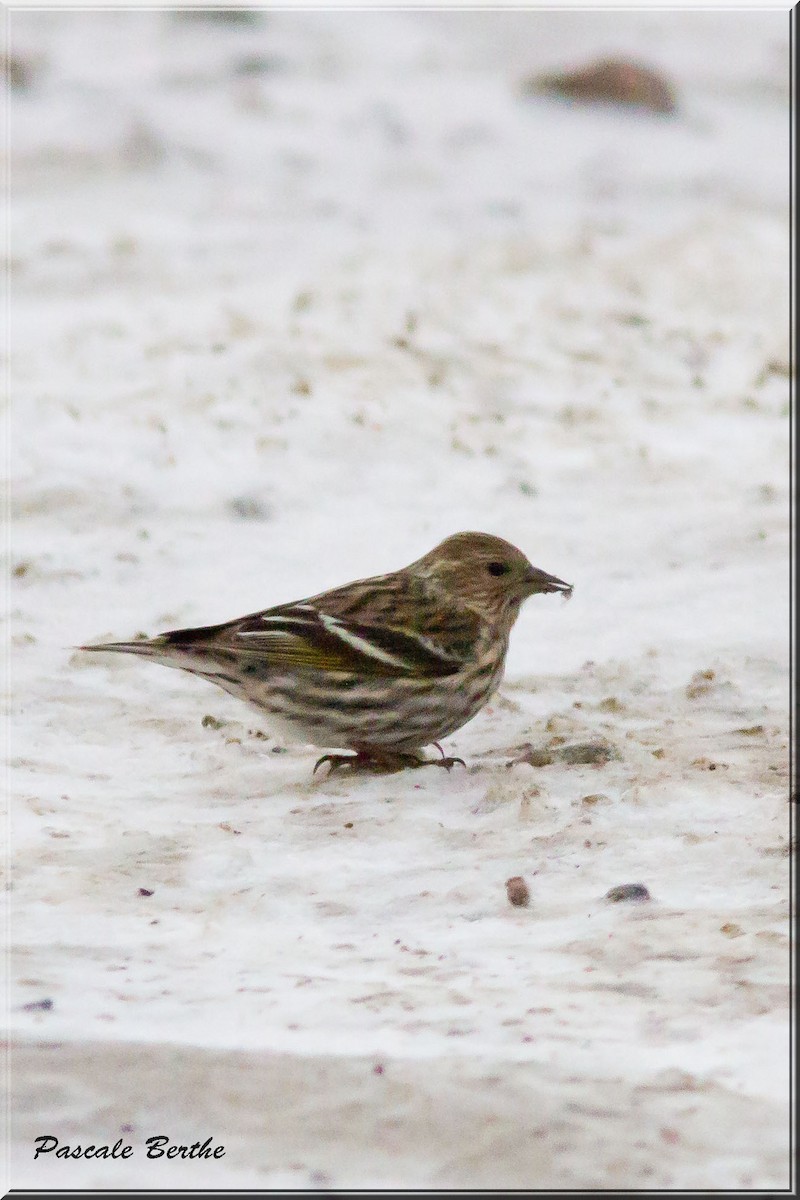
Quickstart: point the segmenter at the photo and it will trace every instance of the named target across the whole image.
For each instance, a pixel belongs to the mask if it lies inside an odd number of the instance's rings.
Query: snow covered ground
[[[18,1187],[427,1187],[778,1189],[789,1187],[788,690],[789,569],[788,11],[271,12],[233,22],[171,11],[12,12],[11,46],[30,76],[11,96],[13,840],[11,1003],[14,1073],[11,1183]],[[312,777],[313,749],[278,743],[256,713],[200,681],[138,661],[81,656],[72,645],[228,618],[406,564],[451,532],[471,527],[501,534],[576,588],[570,604],[545,596],[527,603],[514,634],[503,693],[445,746],[468,767],[374,778]],[[675,118],[525,97],[524,78],[612,53],[632,55],[666,72],[680,96]],[[538,748],[607,741],[608,761],[507,766],[527,742]],[[131,1143],[127,1160],[33,1158],[38,1135],[72,1145]],[[146,1159],[146,1137],[225,1145],[217,1161]],[[608,889],[643,882],[651,901],[610,903]],[[511,907],[504,881],[519,874],[529,883],[531,905]]]

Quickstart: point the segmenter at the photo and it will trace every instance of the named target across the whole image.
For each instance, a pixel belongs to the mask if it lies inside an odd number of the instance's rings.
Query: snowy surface
[[[15,1047],[12,1183],[18,1187],[249,1187],[784,1188],[789,1185],[788,366],[788,12],[270,13],[238,24],[172,12],[12,12],[10,48],[33,64],[31,87],[12,94],[13,849],[11,1021]],[[531,600],[515,628],[502,694],[446,745],[468,768],[359,779],[312,777],[313,749],[278,744],[259,715],[201,681],[134,660],[81,656],[71,645],[225,619],[408,563],[451,532],[472,527],[514,540],[537,566],[575,583],[573,601]],[[681,98],[675,119],[523,97],[526,76],[610,53],[635,55],[668,73]],[[74,1146],[127,1140],[136,1150],[127,1162],[33,1160],[33,1138],[46,1133]],[[568,744],[607,739],[617,756],[597,765],[507,763],[556,736]],[[144,1138],[162,1133],[183,1144],[211,1137],[227,1151],[217,1162],[147,1161]],[[645,883],[650,903],[609,903],[609,887]],[[511,908],[504,884],[514,874],[528,880],[531,906]]]

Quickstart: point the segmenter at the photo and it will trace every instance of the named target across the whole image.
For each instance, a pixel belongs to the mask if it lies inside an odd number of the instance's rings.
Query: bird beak
[[[558,578],[531,566],[525,577],[525,585],[526,595],[531,595],[539,593],[561,592],[567,599],[571,596],[573,587]]]

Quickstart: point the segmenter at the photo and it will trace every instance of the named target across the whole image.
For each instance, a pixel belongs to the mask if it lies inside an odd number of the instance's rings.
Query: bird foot
[[[329,764],[329,776],[342,769],[346,768],[353,773],[388,774],[395,773],[405,769],[417,769],[428,766],[444,767],[448,772],[455,764],[466,765],[462,759],[455,757],[447,757],[443,756],[439,759],[425,759],[411,753],[391,752],[376,753],[360,751],[352,755],[326,754],[317,760],[312,773],[315,774],[318,768],[324,764]]]
[[[418,762],[417,766],[432,766],[443,767],[449,772],[454,765],[458,764],[466,768],[466,764],[464,760],[459,757],[450,756],[446,757],[444,755],[439,759],[422,760]]]
[[[352,755],[334,754],[326,754],[319,758],[314,767],[313,774],[324,764],[329,764],[329,776],[345,768],[353,773],[390,774],[406,768],[412,768],[422,765],[422,761],[410,754],[391,753],[381,754],[358,752]]]
[[[421,760],[419,764],[421,766],[433,765],[443,767],[449,772],[454,765],[458,764],[466,768],[464,760],[459,757],[445,756],[442,747],[438,742],[434,742],[433,745],[438,749],[441,756],[440,760]]]

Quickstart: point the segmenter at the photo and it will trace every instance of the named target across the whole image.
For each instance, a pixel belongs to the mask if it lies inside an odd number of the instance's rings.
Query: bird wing
[[[241,619],[221,629],[215,641],[218,647],[265,656],[270,666],[328,671],[341,671],[366,676],[433,678],[454,674],[464,666],[465,655],[429,636],[380,624],[373,625],[326,612],[315,604],[305,602],[264,611]]]

